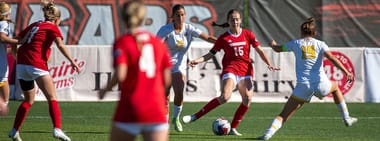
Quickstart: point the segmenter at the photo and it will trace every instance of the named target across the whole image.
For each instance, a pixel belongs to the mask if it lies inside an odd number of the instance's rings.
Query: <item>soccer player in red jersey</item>
[[[58,103],[52,78],[49,73],[47,63],[50,56],[52,42],[55,42],[58,48],[65,57],[70,61],[72,68],[79,73],[79,67],[71,57],[63,42],[63,37],[58,27],[61,14],[59,9],[51,2],[42,1],[42,8],[44,15],[45,21],[39,21],[31,24],[19,34],[19,38],[27,38],[26,42],[17,50],[17,77],[19,80],[25,99],[18,108],[12,129],[9,133],[9,137],[17,141],[21,140],[19,133],[20,128],[27,115],[30,108],[34,102],[36,92],[35,85],[35,81],[47,99],[49,106],[49,112],[54,126],[53,133],[54,137],[64,141],[70,141],[69,137],[65,135],[61,129],[60,110]]]
[[[222,77],[222,92],[220,96],[213,99],[204,106],[201,110],[194,114],[185,116],[182,119],[184,123],[189,123],[198,119],[220,105],[225,103],[229,100],[236,85],[242,97],[242,102],[236,112],[232,121],[230,135],[241,135],[236,129],[243,118],[243,117],[249,108],[253,94],[253,82],[254,70],[249,56],[252,45],[255,50],[260,56],[262,60],[266,63],[269,70],[280,70],[277,68],[273,67],[267,56],[264,53],[259,43],[252,32],[241,28],[241,16],[238,10],[229,10],[227,17],[228,22],[220,26],[229,27],[228,31],[220,36],[211,50],[203,56],[197,59],[190,61],[189,65],[193,67],[198,64],[206,61],[212,58],[215,54],[221,50],[225,52],[222,60],[223,70],[221,75]]]
[[[166,103],[165,89],[169,87],[171,82],[170,72],[171,68],[170,56],[167,47],[159,38],[144,30],[139,28],[143,24],[146,9],[142,1],[130,1],[123,5],[121,13],[127,29],[127,32],[116,40],[113,47],[114,66],[115,72],[111,80],[104,89],[99,91],[99,98],[103,99],[107,91],[111,90],[114,85],[119,84],[121,92],[119,101],[113,118],[110,141],[117,141],[124,140],[126,141],[135,140],[140,133],[146,141],[164,141],[168,140],[168,132],[169,127],[167,115],[168,111]]]

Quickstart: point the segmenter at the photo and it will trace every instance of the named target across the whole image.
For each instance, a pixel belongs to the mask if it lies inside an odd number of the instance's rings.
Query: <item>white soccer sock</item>
[[[173,118],[179,118],[180,115],[182,111],[182,106],[183,108],[182,104],[181,106],[174,105],[173,108]]]
[[[283,122],[279,121],[276,117],[272,122],[270,126],[266,131],[265,134],[273,135],[276,131],[282,127],[282,123]]]
[[[347,106],[344,100],[340,103],[336,105],[341,113],[342,118],[346,119],[349,118],[349,113],[347,107]]]

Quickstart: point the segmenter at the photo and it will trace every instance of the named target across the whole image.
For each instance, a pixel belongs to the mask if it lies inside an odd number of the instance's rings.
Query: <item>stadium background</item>
[[[160,27],[170,21],[171,5],[180,3],[184,5],[187,13],[187,21],[205,32],[218,36],[226,29],[211,27],[212,22],[222,23],[226,21],[226,13],[232,8],[239,9],[243,15],[243,27],[253,31],[264,48],[272,38],[281,43],[299,37],[299,25],[310,16],[316,17],[319,28],[318,38],[324,40],[338,54],[340,59],[355,73],[356,79],[353,85],[346,84],[340,71],[328,67],[324,69],[330,74],[330,78],[339,81],[341,88],[346,89],[345,98],[350,102],[380,102],[380,93],[374,89],[379,85],[376,81],[379,76],[380,52],[379,48],[380,42],[380,28],[376,25],[380,24],[380,2],[375,0],[289,0],[285,1],[271,0],[239,0],[231,1],[209,0],[185,0],[175,1],[147,0],[147,18],[144,27],[155,34]],[[96,93],[109,79],[112,72],[110,47],[115,38],[123,33],[123,25],[119,18],[120,14],[117,9],[126,1],[106,0],[54,0],[62,11],[62,22],[60,27],[65,39],[65,43],[70,46],[70,51],[83,70],[79,75],[72,72],[63,56],[53,49],[51,62],[49,62],[50,70],[55,82],[59,99],[66,101],[97,101]],[[254,101],[263,102],[285,102],[295,84],[294,67],[294,59],[291,54],[276,54],[268,48],[265,49],[275,65],[282,67],[282,71],[274,73],[268,72],[260,61],[254,62],[256,69],[255,83],[256,87]],[[193,70],[188,70],[188,83],[185,97],[185,101],[206,101],[218,94],[219,85],[220,61],[220,55],[211,61]],[[16,34],[30,23],[42,19],[39,0],[8,0],[12,7],[12,17],[15,23],[13,28]],[[206,52],[212,45],[196,40],[193,44],[193,48],[190,52],[190,58],[197,57]],[[117,99],[117,87],[107,99],[112,101]],[[322,101],[313,99],[316,102],[332,102],[331,97]],[[231,101],[239,101],[239,96],[235,93]],[[40,92],[36,99],[41,100],[45,99]],[[259,60],[254,52],[251,59]]]

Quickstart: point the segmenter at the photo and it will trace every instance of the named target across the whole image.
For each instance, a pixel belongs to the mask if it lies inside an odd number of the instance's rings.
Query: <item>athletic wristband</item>
[[[287,50],[285,46],[286,45],[281,45],[281,51],[287,51]]]

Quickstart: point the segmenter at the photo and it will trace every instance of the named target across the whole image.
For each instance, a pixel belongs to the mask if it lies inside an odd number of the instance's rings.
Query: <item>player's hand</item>
[[[191,61],[190,61],[188,65],[192,67],[192,68],[196,66],[196,65],[199,63],[194,60],[193,60]]]
[[[72,68],[78,73],[80,73],[80,69],[78,65],[75,63],[71,63]]]
[[[272,47],[277,45],[276,41],[272,39],[271,43],[270,44]]]
[[[107,91],[108,90],[102,89],[101,90],[100,89],[98,93],[98,97],[100,100],[104,99],[105,95]]]
[[[274,67],[271,65],[269,65],[268,68],[270,71],[277,71],[282,70],[278,67]]]
[[[346,76],[346,81],[350,83],[354,80],[355,77],[354,76],[352,73],[348,73]]]

